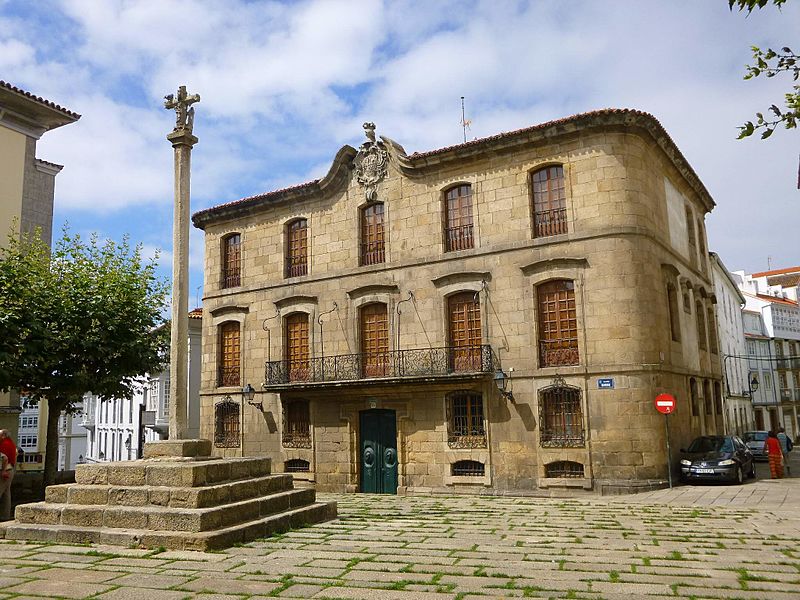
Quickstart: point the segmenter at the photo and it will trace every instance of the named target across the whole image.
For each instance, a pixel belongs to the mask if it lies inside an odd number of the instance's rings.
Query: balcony
[[[792,363],[791,359],[783,357],[778,357],[774,360],[776,360],[776,368],[782,370],[788,370],[792,368]]]
[[[322,387],[326,384],[337,384],[358,382],[379,383],[413,380],[448,379],[475,379],[494,372],[500,365],[490,345],[464,347],[446,347],[402,350],[380,353],[367,353],[338,355],[301,361],[272,361],[266,363],[264,389],[272,391],[312,387]]]

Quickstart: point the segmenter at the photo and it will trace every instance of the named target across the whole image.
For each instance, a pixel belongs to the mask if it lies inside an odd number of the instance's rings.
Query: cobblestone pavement
[[[0,598],[94,598],[106,600],[261,600],[269,597],[292,598],[418,600],[486,600],[490,598],[565,598],[607,600],[697,598],[790,600],[800,598],[800,483],[799,479],[778,481],[760,480],[741,486],[712,486],[684,487],[635,496],[578,498],[338,496],[322,495],[340,502],[340,519],[216,553],[158,552],[124,548],[28,544],[0,541]]]

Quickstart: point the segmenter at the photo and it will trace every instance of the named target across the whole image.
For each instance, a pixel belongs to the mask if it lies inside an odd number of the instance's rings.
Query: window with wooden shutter
[[[309,361],[309,324],[308,315],[304,313],[295,313],[288,316],[285,323],[285,356],[289,381],[306,381],[310,378]]]
[[[218,386],[240,386],[241,357],[240,334],[240,324],[237,322],[227,322],[220,325],[219,332],[219,363]]]
[[[567,233],[567,217],[564,172],[562,166],[558,165],[540,169],[532,174],[531,179],[533,198],[533,235],[538,238]]]
[[[385,262],[384,233],[384,205],[381,203],[373,203],[361,209],[361,234],[360,265],[371,265]]]
[[[480,306],[478,296],[475,292],[463,292],[449,297],[448,302],[449,332],[449,342],[451,357],[450,366],[453,371],[476,371],[481,369],[481,342],[482,344]]]
[[[294,399],[284,401],[283,428],[283,434],[282,445],[285,447],[304,448],[311,448],[310,423],[309,401],[302,399]]]
[[[361,351],[363,363],[363,373],[365,377],[382,377],[389,374],[389,354],[387,305],[382,303],[372,303],[362,307],[360,311],[360,331]]]
[[[567,280],[556,280],[539,285],[537,289],[538,306],[539,344],[539,362],[541,367],[572,365],[578,364],[579,360],[577,329],[577,321],[574,288],[574,282]]]
[[[444,217],[445,227],[444,234],[446,251],[452,251],[474,248],[473,225],[472,196],[470,185],[460,185],[447,191],[445,195]]]
[[[286,237],[287,243],[285,273],[285,277],[292,277],[306,275],[308,271],[308,231],[306,219],[298,219],[287,224]]]
[[[228,236],[223,239],[223,250],[222,265],[223,269],[222,276],[222,287],[227,288],[241,286],[241,238],[240,234],[236,233]]]

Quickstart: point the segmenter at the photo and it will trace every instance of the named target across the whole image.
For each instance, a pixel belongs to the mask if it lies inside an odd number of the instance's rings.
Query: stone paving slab
[[[12,543],[0,540],[0,600],[7,594],[15,598],[87,598],[112,600],[263,600],[270,597],[288,598],[410,600],[457,600],[497,598],[570,598],[574,600],[645,600],[686,599],[785,600],[800,598],[800,479],[757,481],[741,486],[698,486],[608,498],[590,497],[574,499],[465,496],[453,497],[339,495],[326,498],[339,501],[340,519],[215,553],[146,550],[129,548]]]

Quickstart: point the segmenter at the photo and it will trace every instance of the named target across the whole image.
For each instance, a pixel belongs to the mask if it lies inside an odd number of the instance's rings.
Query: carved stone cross
[[[191,104],[201,101],[199,94],[187,95],[186,86],[180,86],[177,93],[177,98],[172,94],[165,96],[164,105],[166,109],[174,109],[176,112],[176,123],[174,131],[183,131],[187,133],[192,133],[194,114],[194,107],[190,108]]]

